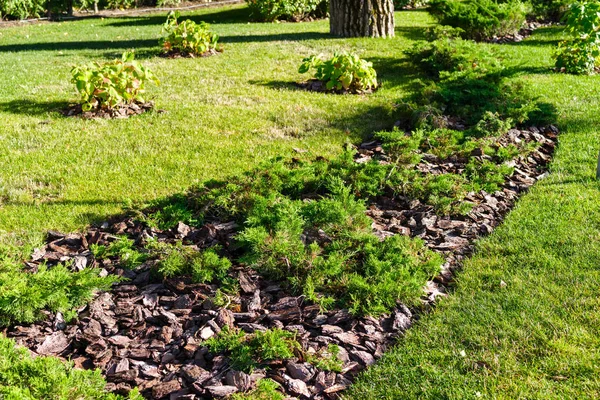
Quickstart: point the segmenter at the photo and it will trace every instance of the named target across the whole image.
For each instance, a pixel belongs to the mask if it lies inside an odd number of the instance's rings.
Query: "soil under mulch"
[[[137,103],[125,104],[113,109],[107,108],[99,108],[88,111],[83,111],[81,104],[73,105],[62,111],[63,115],[79,117],[86,119],[120,119],[129,118],[130,116],[137,115],[150,111],[154,109],[154,102],[147,102],[145,103]]]
[[[336,90],[338,89],[330,90],[326,89],[326,83],[320,80],[315,79],[311,79],[307,81],[297,83],[297,86],[303,90],[317,92],[325,93],[342,94],[370,94],[375,92],[378,88],[364,90],[348,89]]]
[[[201,54],[197,55],[193,53],[177,51],[178,50],[172,50],[167,52],[161,53],[161,57],[174,59],[179,58],[188,58],[209,57],[215,55],[221,54],[223,51],[222,47],[217,49],[211,49]]]
[[[357,373],[374,363],[418,317],[418,311],[399,305],[386,316],[357,318],[342,309],[321,314],[319,307],[292,295],[277,283],[265,280],[247,267],[236,265],[232,268],[240,283],[240,296],[230,299],[228,308],[216,307],[211,300],[217,289],[217,285],[193,284],[186,277],[153,282],[150,272],[151,266],[148,262],[134,271],[122,269],[108,260],[95,260],[89,249],[90,244],[107,244],[123,233],[140,242],[149,237],[168,242],[183,240],[184,244],[201,248],[217,244],[228,250],[238,226],[233,222],[208,223],[198,228],[180,224],[170,231],[157,231],[128,218],[91,229],[82,235],[49,232],[47,247],[35,251],[27,266],[32,272],[44,261],[50,266],[71,260],[74,269],[101,268],[103,274],[114,273],[131,279],[115,286],[112,292],[102,293],[88,306],[81,309],[77,321],[65,325],[61,315],[48,314],[47,321],[9,328],[5,333],[36,354],[71,358],[79,368],[101,368],[109,383],[108,390],[123,393],[134,387],[139,387],[144,396],[151,399],[182,399],[221,398],[237,391],[247,391],[259,378],[268,377],[278,382],[287,395],[304,399],[333,399],[350,384]],[[421,237],[431,249],[443,254],[447,261],[438,277],[427,286],[424,302],[428,303],[445,292],[462,260],[472,252],[476,238],[490,233],[503,219],[520,195],[538,180],[546,176],[546,167],[557,143],[558,130],[552,126],[541,129],[511,130],[501,138],[502,145],[537,141],[541,146],[529,155],[514,161],[515,171],[499,192],[493,193],[472,193],[466,200],[476,204],[468,216],[438,217],[431,206],[406,198],[381,198],[370,204],[367,214],[374,220],[373,229],[381,237],[398,234]],[[224,356],[209,354],[202,342],[225,327],[235,327],[251,332],[277,327],[296,332],[305,353],[319,353],[332,343],[340,346],[340,358],[344,364],[341,373],[322,371],[305,362],[301,351],[294,360],[272,362],[267,370],[257,370],[251,375],[231,369]],[[426,153],[417,168],[427,173],[461,172],[465,165],[458,159],[441,160]],[[372,142],[360,146],[356,161],[365,162],[372,158],[386,161],[387,157],[378,143]],[[483,159],[488,156],[473,154]]]

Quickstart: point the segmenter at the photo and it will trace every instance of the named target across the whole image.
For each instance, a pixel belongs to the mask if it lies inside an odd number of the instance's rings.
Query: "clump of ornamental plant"
[[[331,59],[324,60],[319,56],[312,56],[304,59],[299,68],[299,73],[304,74],[314,69],[313,77],[324,84],[327,91],[342,91],[358,93],[376,89],[378,85],[377,78],[377,74],[371,62],[366,61],[355,54],[339,53],[335,53]]]
[[[572,4],[566,19],[567,30],[571,35],[573,39],[560,42],[554,56],[557,71],[575,74],[590,74],[594,73],[600,54],[600,3],[593,1],[582,1]]]
[[[83,111],[88,111],[102,109],[115,109],[125,105],[135,103],[142,104],[147,102],[144,97],[145,87],[148,82],[160,83],[150,69],[135,61],[135,52],[128,51],[123,54],[121,59],[105,63],[92,62],[84,66],[76,66],[71,69],[72,80],[81,96]]]
[[[163,31],[168,35],[161,39],[160,42],[165,53],[169,55],[177,55],[194,57],[197,56],[207,56],[222,51],[218,46],[218,42],[219,36],[211,31],[209,24],[203,22],[197,23],[189,19],[179,22],[178,20],[181,15],[177,12],[170,12],[163,27]]]

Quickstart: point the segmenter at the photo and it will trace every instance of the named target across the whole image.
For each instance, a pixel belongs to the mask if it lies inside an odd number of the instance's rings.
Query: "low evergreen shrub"
[[[401,118],[413,127],[420,128],[428,127],[443,128],[447,120],[444,116],[451,116],[460,119],[469,126],[475,126],[486,116],[495,115],[497,119],[520,124],[530,121],[541,124],[554,120],[553,112],[527,95],[519,82],[510,82],[505,79],[509,72],[502,66],[502,58],[496,49],[489,49],[471,41],[461,39],[441,38],[428,43],[418,44],[406,52],[410,60],[430,75],[432,79],[422,82],[423,88],[419,93],[402,101],[399,108]]]
[[[530,8],[528,15],[528,19],[543,21],[560,22],[568,10],[573,1],[570,0],[529,0]]]
[[[449,25],[463,30],[463,37],[476,40],[485,40],[497,36],[503,36],[517,33],[524,23],[528,8],[521,2],[517,0],[510,0],[506,2],[498,2],[494,0],[431,0],[429,7],[430,13],[443,25]]]
[[[136,388],[125,397],[109,393],[104,389],[106,384],[99,370],[85,370],[75,369],[71,363],[63,361],[55,357],[38,357],[32,358],[26,348],[18,347],[12,340],[0,337],[0,398],[10,400],[30,400],[49,399],[72,400],[144,400]]]
[[[294,357],[294,352],[300,350],[300,344],[295,338],[295,333],[276,328],[267,330],[263,332],[259,331],[253,334],[247,334],[240,330],[230,329],[226,326],[220,333],[204,342],[211,353],[225,353],[230,360],[232,368],[250,373],[260,365],[273,360],[285,360]]]
[[[61,264],[50,268],[42,265],[36,273],[26,273],[21,270],[19,265],[12,260],[2,259],[3,268],[0,272],[0,326],[7,326],[13,323],[31,323],[43,318],[42,310],[59,311],[65,314],[65,319],[69,320],[76,315],[73,310],[89,302],[97,290],[107,290],[121,278],[114,276],[100,277],[100,270],[87,268],[79,272],[71,272],[67,266]]]

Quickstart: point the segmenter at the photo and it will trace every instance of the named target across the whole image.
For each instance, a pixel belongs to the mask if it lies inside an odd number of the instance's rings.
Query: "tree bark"
[[[330,31],[332,35],[344,37],[394,37],[394,13],[393,0],[330,0]]]

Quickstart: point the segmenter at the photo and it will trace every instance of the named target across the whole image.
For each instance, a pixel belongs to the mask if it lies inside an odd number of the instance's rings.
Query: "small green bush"
[[[167,278],[178,276],[187,275],[191,276],[194,283],[219,282],[223,289],[232,290],[235,285],[235,280],[227,275],[232,264],[228,259],[219,255],[220,247],[215,247],[209,248],[202,251],[195,250],[189,247],[183,246],[181,242],[173,244],[166,243],[153,240],[148,242],[144,250],[146,253],[137,252],[144,255],[144,260],[149,259],[157,260],[156,267],[156,271],[160,277]],[[119,262],[123,266],[123,252],[117,253],[109,252],[108,255],[115,255],[119,256]],[[110,251],[113,245],[109,246]]]
[[[503,135],[508,132],[513,125],[513,121],[509,118],[504,120],[500,117],[498,113],[488,111],[483,114],[482,119],[477,123],[473,129],[476,136],[481,137],[494,137]]]
[[[168,15],[167,20],[163,27],[163,31],[167,33],[166,37],[161,39],[160,43],[166,53],[176,52],[179,53],[200,56],[209,52],[218,50],[217,43],[220,36],[210,31],[210,26],[206,23],[202,22],[198,24],[191,20],[177,21],[180,16],[179,12],[175,12],[171,11]]]
[[[85,370],[75,369],[72,364],[53,357],[38,357],[32,358],[26,348],[17,347],[12,340],[0,337],[0,398],[4,399],[25,400],[51,399],[70,400],[143,400],[137,389],[132,390],[127,397],[109,393],[105,390],[105,383],[99,370]]]
[[[382,242],[370,231],[370,220],[365,216],[366,206],[351,194],[351,188],[345,185],[341,179],[330,178],[329,195],[312,201],[290,200],[276,195],[258,199],[248,216],[246,227],[237,237],[246,251],[242,260],[264,275],[277,279],[286,279],[290,287],[326,309],[334,305],[350,309],[353,313],[361,315],[370,314],[376,315],[387,312],[400,298],[409,303],[418,298],[423,282],[436,273],[441,263],[441,259],[427,250],[421,241],[398,236],[388,238]],[[320,232],[320,239],[309,239],[316,232]]]
[[[100,269],[86,268],[79,272],[72,272],[63,264],[49,268],[41,265],[36,273],[24,273],[15,266],[0,273],[0,326],[7,326],[14,322],[25,323],[31,323],[43,318],[42,310],[59,311],[65,314],[68,318],[73,310],[89,302],[97,290],[107,290],[111,288],[112,284],[119,281],[118,277],[110,275],[106,277],[99,277]]]
[[[242,394],[240,393],[236,393],[231,396],[231,400],[283,400],[287,397],[284,394],[276,390],[280,387],[278,383],[268,378],[264,378],[259,380],[256,388],[247,393]]]
[[[306,361],[318,368],[327,371],[341,372],[342,368],[344,364],[342,360],[340,360],[339,355],[340,349],[338,345],[333,344],[329,344],[327,350],[319,352],[315,354],[305,354]]]
[[[552,21],[557,22],[561,21],[572,2],[571,0],[529,0],[528,2],[531,6],[530,10],[528,14],[528,19],[532,19],[544,21]]]
[[[96,62],[80,67],[73,67],[71,71],[72,80],[81,96],[83,102],[81,107],[85,111],[102,108],[115,108],[125,104],[146,102],[143,97],[146,83],[151,81],[159,84],[158,80],[150,70],[134,60],[134,52],[125,52],[120,60],[101,64]]]
[[[564,41],[560,43],[555,55],[557,70],[564,72],[576,74],[590,74],[594,72],[600,52],[600,3],[593,1],[582,1],[571,4],[566,20],[567,30],[571,35],[573,39],[569,41]]]
[[[323,60],[319,57],[313,56],[304,59],[299,68],[299,73],[306,73],[313,69],[315,69],[314,78],[325,83],[327,90],[346,90],[358,92],[377,88],[377,75],[371,63],[362,59],[357,54],[335,53],[331,59]]]
[[[124,237],[119,237],[108,246],[94,244],[90,245],[90,250],[96,259],[113,258],[118,258],[121,266],[127,269],[134,269],[148,259],[148,254],[138,251],[134,246],[134,241]]]
[[[182,194],[177,194],[170,197],[167,201],[163,200],[157,200],[152,203],[149,208],[150,211],[146,214],[142,214],[140,217],[145,223],[151,227],[163,230],[167,230],[175,226],[179,221],[192,226],[198,226],[200,222],[195,219],[193,214],[189,207],[189,199]]]
[[[444,73],[453,72],[458,72],[465,75],[470,74],[484,74],[489,72],[498,71],[501,67],[498,56],[471,41],[455,38],[455,36],[460,34],[461,30],[451,29],[439,29],[431,31],[430,36],[433,40],[429,43],[423,43],[417,44],[405,52],[411,61],[420,66],[429,74],[439,79]]]
[[[41,16],[45,13],[46,7],[46,0],[0,0],[0,20],[5,19],[17,19],[36,18]]]
[[[250,11],[250,15],[254,20],[268,22],[272,22],[276,20],[302,20],[308,17],[322,18],[327,15],[327,0],[246,0]]]
[[[522,83],[504,79],[508,72],[503,68],[501,56],[496,48],[489,48],[470,41],[444,38],[429,43],[419,44],[406,52],[412,62],[424,69],[434,79],[424,82],[421,91],[401,102],[398,108],[400,118],[410,124],[414,128],[446,128],[447,116],[459,119],[468,126],[475,126],[489,111],[505,121],[512,119],[514,123],[521,124],[534,119],[540,125],[554,120],[553,108],[536,102],[525,92]]]
[[[231,330],[226,326],[218,335],[206,341],[206,345],[212,353],[227,353],[233,368],[250,373],[257,367],[266,362],[274,360],[284,360],[294,357],[294,351],[300,350],[300,344],[296,339],[294,333],[276,328],[267,330],[263,332],[258,331],[251,335],[245,334],[243,331]]]
[[[496,164],[487,160],[480,162],[473,159],[467,164],[465,172],[472,183],[474,191],[484,190],[489,193],[492,193],[498,190],[501,184],[505,182],[505,177],[510,176],[513,172],[513,168],[503,164]]]
[[[580,40],[573,40],[569,41],[561,41],[554,53],[555,62],[555,66],[558,71],[563,72],[580,75],[589,75],[595,72],[596,60],[600,53],[596,45]]]
[[[456,28],[461,28],[464,32],[462,37],[477,40],[485,40],[497,36],[503,36],[517,33],[524,23],[527,10],[523,3],[517,0],[511,0],[503,3],[492,0],[432,0],[429,9],[432,15],[443,25],[449,25]]]

